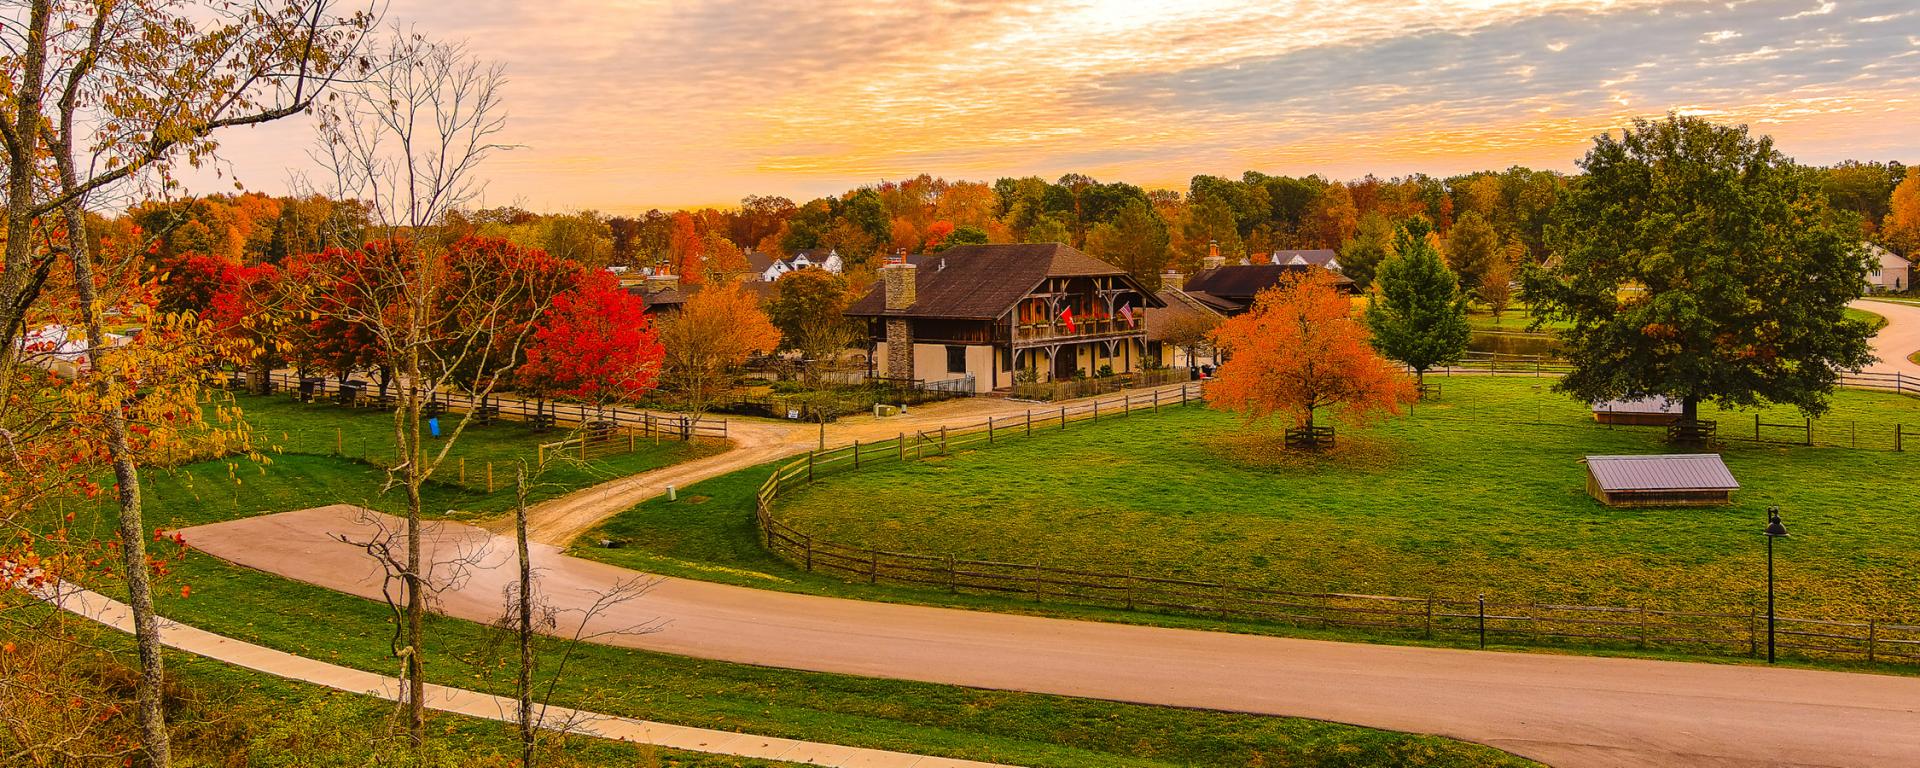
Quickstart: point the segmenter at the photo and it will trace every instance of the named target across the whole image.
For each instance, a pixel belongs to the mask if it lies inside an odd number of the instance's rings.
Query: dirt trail
[[[821,597],[667,578],[643,600],[623,604],[595,620],[590,632],[667,620],[662,633],[609,637],[610,644],[749,664],[1166,705],[1306,717],[1477,741],[1566,768],[1638,766],[1911,766],[1920,751],[1920,678],[1776,668],[1565,655],[1492,652],[1318,641],[1065,620]],[[239,564],[365,597],[378,596],[380,576],[363,551],[336,541],[329,534],[366,535],[352,508],[339,506],[251,518],[184,530],[192,547]],[[511,541],[465,525],[436,524],[422,543],[435,561],[484,551],[460,587],[439,593],[435,611],[484,623],[498,618],[502,589],[513,577]],[[544,593],[559,606],[579,608],[635,572],[563,555],[555,547],[535,545],[533,553]]]

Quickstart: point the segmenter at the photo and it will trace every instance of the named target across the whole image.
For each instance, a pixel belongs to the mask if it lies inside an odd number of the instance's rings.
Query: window
[[[948,374],[966,374],[966,346],[950,345],[946,347],[947,369]]]

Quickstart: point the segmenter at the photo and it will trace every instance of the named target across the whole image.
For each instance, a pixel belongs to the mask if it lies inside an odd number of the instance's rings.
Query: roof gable
[[[1694,490],[1736,490],[1739,486],[1718,454],[1673,454],[1667,455],[1590,456],[1585,459],[1592,477],[1602,491],[1648,492]]]
[[[907,310],[885,310],[884,281],[880,281],[846,312],[854,316],[892,316],[991,319],[999,317],[1050,277],[1113,276],[1124,278],[1152,304],[1160,303],[1139,287],[1126,272],[1060,243],[1036,244],[967,245],[908,259],[916,265],[916,303]]]

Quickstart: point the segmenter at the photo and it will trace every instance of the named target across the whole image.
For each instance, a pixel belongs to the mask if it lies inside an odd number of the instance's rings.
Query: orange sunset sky
[[[1519,164],[1570,171],[1594,134],[1673,109],[1751,125],[1801,162],[1827,163],[1847,158],[1920,162],[1920,8],[1914,0],[1723,0],[1716,2],[1509,0],[1314,2],[870,2],[777,3],[754,0],[578,0],[437,2],[393,0],[385,17],[437,37],[463,40],[508,71],[506,144],[521,145],[487,163],[484,204],[631,213],[651,208],[734,204],[746,194],[780,194],[799,201],[866,183],[924,173],[970,179],[1077,172],[1154,187],[1183,188],[1194,173],[1237,175],[1242,170],[1349,177],[1424,172],[1436,175]],[[225,174],[261,191],[284,192],[289,177],[307,166],[312,126],[292,121],[225,136]],[[203,173],[192,184],[202,192],[232,187]]]

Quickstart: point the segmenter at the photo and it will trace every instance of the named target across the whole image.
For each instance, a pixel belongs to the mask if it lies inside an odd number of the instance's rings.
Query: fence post
[[[1092,402],[1091,419],[1093,422],[1097,423],[1099,412],[1099,402],[1097,398]]]
[[[1426,639],[1431,639],[1433,635],[1434,599],[1431,595],[1426,598],[1423,634]]]
[[[336,455],[344,455],[343,442],[344,444],[343,432],[342,428],[336,428]]]
[[[495,489],[493,467],[493,463],[488,461],[486,471],[486,480],[488,493],[492,493]]]
[[[1813,446],[1813,434],[1811,424],[1811,418],[1807,417],[1805,420],[1805,445],[1809,446]]]
[[[991,446],[994,442],[994,419],[990,416],[986,424],[987,428],[987,432],[989,439],[989,443]]]
[[[1761,438],[1761,417],[1757,412],[1754,416],[1755,428],[1755,434],[1754,441],[1759,442]]]
[[[1484,649],[1486,646],[1486,615],[1484,593],[1478,595],[1478,636],[1479,648]]]
[[[955,559],[952,553],[948,553],[946,557],[947,585],[950,593],[957,593]]]
[[[947,428],[943,423],[940,428],[940,451],[942,456],[947,455],[948,451]]]
[[[1026,436],[1031,436],[1032,432],[1032,409],[1028,409],[1026,412],[1025,427]]]
[[[810,484],[814,479],[814,470],[815,452],[810,451],[807,455],[807,477]]]
[[[627,443],[627,450],[629,454],[635,451],[635,441],[634,434],[630,430],[626,431]]]
[[[1647,613],[1644,606],[1638,607],[1639,633],[1639,647],[1643,649],[1647,647],[1649,642],[1649,630],[1647,620]]]
[[[860,465],[860,454],[859,456],[860,443],[858,439],[855,439],[853,443],[853,465],[855,469],[858,469]]]
[[[877,549],[873,548],[869,548],[868,552],[869,556],[869,585],[877,583]]]
[[[1159,397],[1160,393],[1157,389],[1153,391],[1153,404],[1152,406],[1155,413],[1159,412]]]
[[[1903,430],[1903,424],[1897,422],[1895,426],[1894,447],[1894,452],[1902,452],[1903,448],[1902,444]]]
[[[459,480],[460,484],[463,485],[467,482],[466,461],[466,457],[461,457],[458,462]]]
[[[808,572],[812,572],[813,568],[813,549],[811,539],[811,534],[803,534],[804,558],[805,568]]]
[[[1135,599],[1134,595],[1135,583],[1133,567],[1129,566],[1127,570],[1125,582],[1125,590],[1126,606],[1127,610],[1135,610]]]
[[[1867,660],[1871,663],[1876,661],[1876,634],[1877,622],[1873,619],[1869,619],[1868,625],[1869,629],[1867,640]]]
[[[904,463],[906,459],[905,454],[905,446],[904,431],[898,433],[897,441],[898,457],[899,461]]]
[[[1067,409],[1064,405],[1059,408],[1060,415],[1061,429],[1065,431],[1067,424]]]
[[[589,432],[583,432],[580,438],[580,457],[583,462],[588,461],[588,456]]]

